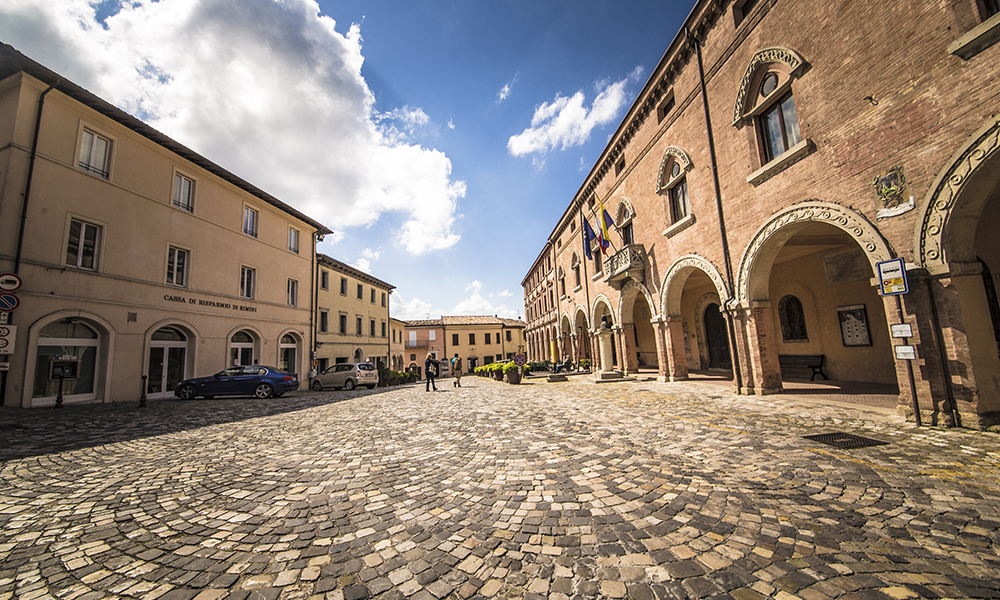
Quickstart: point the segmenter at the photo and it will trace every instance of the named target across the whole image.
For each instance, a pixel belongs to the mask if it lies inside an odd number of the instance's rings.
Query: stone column
[[[655,318],[651,320],[654,330],[656,346],[658,368],[657,381],[662,382],[668,381],[669,376],[668,353],[666,339],[668,329],[666,324],[662,318]]]
[[[612,360],[611,337],[613,332],[609,329],[600,329],[597,334],[599,346],[600,366],[599,372],[604,373],[609,373],[614,371],[614,366]]]
[[[625,374],[632,374],[638,372],[638,362],[636,354],[636,341],[634,324],[630,323],[621,325],[622,353],[622,369]]]
[[[782,386],[772,310],[770,300],[752,301],[747,313],[746,325],[747,329],[749,356],[743,359],[749,361],[753,377],[752,388],[748,383],[743,386],[755,395],[764,395],[782,392]]]
[[[578,345],[578,337],[576,333],[569,334],[570,344],[570,354],[572,358],[574,365],[578,365],[580,359]]]
[[[667,350],[668,372],[669,381],[679,381],[688,379],[688,375],[687,355],[684,342],[683,318],[679,316],[669,316],[666,325],[666,336]]]
[[[977,273],[973,275],[952,275],[950,282],[956,293],[940,299],[938,310],[942,323],[943,335],[949,359],[952,380],[959,382],[953,388],[956,398],[974,403],[975,416],[963,414],[963,426],[978,426],[979,416],[1000,411],[1000,362],[998,358],[998,349],[981,274]]]

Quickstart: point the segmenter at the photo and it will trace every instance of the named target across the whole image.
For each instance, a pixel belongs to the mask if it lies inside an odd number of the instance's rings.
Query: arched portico
[[[615,366],[618,360],[618,355],[615,339],[620,328],[617,326],[611,302],[604,294],[599,294],[595,299],[592,306],[592,319],[594,335],[598,338],[599,351],[597,355],[600,359],[599,372],[610,372],[615,370]]]
[[[898,380],[888,330],[887,311],[895,312],[894,300],[881,298],[870,283],[877,263],[893,257],[879,231],[859,213],[838,204],[816,200],[809,200],[789,207],[776,214],[755,233],[743,254],[738,271],[734,304],[742,329],[740,340],[747,356],[742,373],[746,391],[759,394],[773,393],[782,390],[782,375],[778,355],[824,355],[824,370],[833,379],[893,384]],[[795,288],[822,291],[806,297],[805,313],[796,312],[796,327],[805,327],[809,334],[800,338],[788,333],[787,314],[779,314],[779,299],[794,295]],[[801,304],[803,299],[795,295],[795,301]]]
[[[689,254],[680,258],[672,264],[665,276],[661,286],[659,327],[664,338],[663,353],[665,360],[661,361],[659,375],[660,380],[677,381],[687,379],[689,369],[705,369],[709,366],[707,360],[702,360],[702,351],[707,352],[710,347],[710,341],[704,336],[701,325],[706,307],[699,301],[707,295],[717,299],[719,307],[724,308],[731,297],[719,270],[710,260],[697,254]],[[717,351],[729,351],[727,337],[720,341],[712,338],[711,343],[724,344]]]
[[[977,427],[1000,422],[1000,307],[997,300],[997,275],[1000,271],[1000,244],[994,227],[1000,220],[1000,118],[994,117],[964,142],[939,172],[922,201],[914,234],[915,262],[931,276],[923,285],[910,283],[916,300],[926,302],[934,311],[913,309],[921,330],[932,329],[943,343],[932,344],[930,338],[917,346],[920,355],[932,368],[929,384],[932,398],[953,398],[963,425]],[[927,313],[940,315],[937,324],[920,318]],[[948,412],[952,407],[935,403],[934,409]]]
[[[655,308],[658,304],[645,285],[630,279],[622,288],[617,311],[620,316],[621,330],[622,365],[626,373],[635,373],[641,367],[658,367],[658,349],[653,320],[656,315]]]

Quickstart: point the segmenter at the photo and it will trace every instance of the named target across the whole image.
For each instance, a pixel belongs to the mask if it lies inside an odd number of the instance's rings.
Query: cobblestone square
[[[1000,435],[965,430],[914,427],[891,410],[815,401],[795,396],[739,397],[706,384],[639,382],[599,385],[573,377],[562,384],[533,379],[518,387],[469,376],[458,389],[445,379],[434,394],[419,385],[373,390],[300,392],[268,401],[245,398],[157,402],[144,409],[125,403],[30,410],[0,408],[0,598],[121,598],[162,599],[327,598],[335,600],[472,598],[803,599],[999,598],[1000,587]],[[882,446],[841,450],[803,437],[836,431],[885,442]]]

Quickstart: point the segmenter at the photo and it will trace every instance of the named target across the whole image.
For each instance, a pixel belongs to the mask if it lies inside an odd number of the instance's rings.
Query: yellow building
[[[390,318],[390,368],[397,371],[401,372],[405,370],[404,356],[405,352],[404,335],[406,324],[405,322],[394,318]]]
[[[0,399],[5,406],[52,406],[58,389],[48,370],[54,359],[78,361],[78,378],[64,381],[64,402],[136,401],[144,390],[151,398],[170,397],[174,385],[183,378],[208,375],[233,364],[270,364],[303,376],[309,369],[314,239],[331,232],[324,226],[5,45],[0,46],[0,272],[16,274],[24,284],[13,293],[20,305],[6,316],[14,341],[0,357],[3,365]]]
[[[362,271],[323,254],[318,254],[316,367],[320,372],[332,364],[350,362],[370,362],[380,367],[389,365],[390,348],[389,325],[389,296],[395,287]]]
[[[461,361],[463,372],[467,373],[476,367],[498,361],[511,360],[518,354],[523,354],[526,350],[524,340],[525,322],[518,320],[508,319],[491,316],[443,316],[446,346],[445,353],[449,361],[457,354]]]

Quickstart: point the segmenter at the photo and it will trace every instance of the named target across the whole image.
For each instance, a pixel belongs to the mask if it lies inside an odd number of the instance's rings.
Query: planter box
[[[521,380],[521,375],[519,371],[515,370],[507,373],[505,377],[506,377],[507,382],[511,384],[516,385],[520,384]]]

